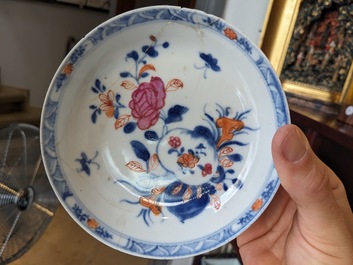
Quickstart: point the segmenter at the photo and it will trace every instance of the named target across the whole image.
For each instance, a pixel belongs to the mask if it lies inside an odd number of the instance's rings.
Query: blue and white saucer
[[[279,185],[271,154],[271,142],[276,129],[289,122],[288,108],[279,80],[262,52],[234,27],[221,19],[199,11],[169,6],[155,6],[135,10],[115,17],[97,27],[76,45],[59,67],[48,90],[42,115],[41,140],[44,163],[51,183],[63,206],[76,222],[91,235],[111,247],[130,254],[155,259],[171,259],[197,255],[214,249],[232,240],[246,229],[259,217],[271,200]]]

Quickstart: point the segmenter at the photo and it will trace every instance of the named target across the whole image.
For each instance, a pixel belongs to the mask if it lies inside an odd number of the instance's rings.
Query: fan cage
[[[28,124],[13,124],[8,127],[0,130],[0,264],[6,264],[17,259],[27,252],[41,236],[50,222],[58,204],[58,200],[49,183],[42,161],[40,146],[39,128]]]

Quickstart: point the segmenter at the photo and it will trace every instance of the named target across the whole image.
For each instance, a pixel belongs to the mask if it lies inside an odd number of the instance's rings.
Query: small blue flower
[[[205,61],[205,65],[207,68],[211,68],[213,71],[217,72],[221,70],[221,68],[217,65],[218,61],[216,58],[215,58],[210,54],[200,53],[200,58],[204,60]]]
[[[158,56],[158,52],[156,51],[154,46],[152,46],[144,45],[142,48],[142,52],[143,52],[153,58],[157,57]]]
[[[205,80],[207,78],[206,73],[207,69],[210,69],[214,71],[214,72],[218,72],[222,70],[218,64],[218,60],[211,55],[213,54],[208,54],[201,52],[199,54],[200,58],[204,61],[204,65],[200,67],[199,67],[195,65],[195,68],[198,69],[204,69],[204,76]]]

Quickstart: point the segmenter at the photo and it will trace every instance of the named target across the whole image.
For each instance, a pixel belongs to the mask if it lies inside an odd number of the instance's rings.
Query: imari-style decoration
[[[167,49],[171,44],[166,40],[161,45],[155,36],[151,34],[150,39],[153,44],[141,46],[141,51],[133,50],[127,54],[125,60],[130,60],[134,62],[133,71],[124,71],[120,73],[122,88],[131,91],[131,97],[128,104],[121,103],[121,95],[107,88],[98,78],[92,86],[92,92],[97,94],[101,104],[89,106],[93,111],[91,118],[92,122],[96,124],[98,116],[105,112],[105,117],[115,119],[114,126],[116,130],[122,130],[131,136],[130,145],[137,159],[126,162],[126,167],[134,173],[143,174],[145,179],[152,178],[160,174],[171,180],[169,184],[162,186],[154,187],[147,193],[141,190],[133,181],[129,181],[124,178],[115,181],[121,183],[141,195],[137,201],[123,199],[122,203],[139,204],[142,208],[138,216],[142,217],[148,226],[152,221],[150,214],[164,215],[164,207],[182,222],[198,215],[210,204],[217,210],[221,207],[220,195],[228,190],[229,186],[234,185],[238,188],[242,188],[242,180],[238,179],[237,174],[233,167],[234,163],[240,162],[244,156],[236,148],[248,144],[237,140],[237,135],[250,132],[255,129],[245,125],[245,119],[250,110],[230,116],[230,112],[232,108],[228,106],[215,105],[217,116],[214,117],[206,111],[207,103],[204,107],[204,120],[208,126],[195,125],[193,129],[182,128],[183,117],[188,114],[189,107],[177,103],[166,109],[166,97],[180,89],[188,89],[179,78],[173,78],[166,83],[160,78],[154,64],[149,61],[159,56],[158,49],[162,48]],[[205,62],[203,67],[194,67],[198,69],[205,68],[203,76],[206,80],[206,70],[211,69],[216,72],[221,70],[216,58],[211,55],[200,52],[200,57]],[[89,164],[94,162],[82,153],[82,158],[78,160],[81,164],[83,170],[89,175]],[[143,130],[145,141],[135,140],[133,136],[135,130]],[[144,142],[155,142],[155,149],[151,150]],[[163,126],[158,126],[159,132],[153,128],[160,119]],[[179,123],[172,131],[168,128],[171,123]],[[156,168],[159,173],[155,174]]]
[[[98,221],[93,218],[89,218],[91,217],[83,211],[81,207],[76,204],[71,208],[79,221],[84,222],[86,223],[88,227],[98,235],[103,238],[107,238],[111,239],[112,238],[112,234],[111,234],[102,227],[99,225]]]
[[[90,234],[109,246],[130,254],[153,259],[172,259],[197,255],[216,248],[238,236],[260,216],[272,199],[280,183],[271,158],[271,140],[277,128],[289,122],[288,108],[278,79],[262,52],[238,30],[221,19],[199,11],[169,6],[142,8],[113,18],[87,34],[67,56],[59,68],[51,84],[44,104],[41,127],[41,139],[43,159],[48,177],[60,201],[73,219]]]
[[[150,76],[150,72],[156,72],[155,66],[151,63],[147,63],[149,58],[156,58],[159,54],[157,50],[160,46],[166,49],[170,46],[166,40],[163,44],[159,45],[156,37],[152,35],[150,37],[151,45],[142,45],[140,55],[138,51],[134,50],[126,55],[126,60],[132,60],[134,63],[133,71],[125,71],[120,73],[120,77],[124,78],[120,85],[125,89],[133,91],[127,107],[120,103],[121,95],[110,90],[106,91],[106,88],[98,78],[92,87],[92,91],[98,95],[101,102],[99,106],[95,105],[89,106],[93,111],[91,118],[92,122],[96,124],[97,116],[104,112],[108,118],[116,118],[114,125],[116,130],[123,127],[124,132],[128,133],[132,133],[137,127],[141,130],[145,130],[156,124],[160,116],[161,111],[165,104],[165,99],[168,92],[172,92],[183,88],[183,82],[176,78],[169,80],[165,85],[161,78],[157,76],[152,76],[149,81],[140,82],[144,79]],[[180,107],[176,106],[170,110],[170,116],[166,117],[167,123],[174,122],[170,119],[180,119],[182,112],[186,111],[185,107]],[[120,115],[121,109],[128,108],[132,111],[128,114],[124,114]],[[136,122],[130,122],[131,117]]]
[[[163,208],[165,208],[182,222],[199,214],[210,204],[216,211],[222,207],[220,196],[232,186],[237,189],[242,188],[242,180],[238,178],[233,165],[243,160],[242,152],[236,151],[240,147],[248,144],[237,140],[237,135],[252,132],[252,128],[246,126],[245,121],[247,112],[241,113],[233,117],[228,117],[227,110],[218,106],[219,117],[213,117],[206,113],[204,118],[210,126],[195,126],[192,130],[181,127],[171,130],[163,129],[160,136],[156,131],[148,131],[144,134],[147,140],[156,141],[156,150],[152,155],[145,145],[138,141],[130,141],[131,147],[136,155],[136,160],[130,161],[125,165],[132,171],[141,174],[146,178],[155,176],[154,171],[160,172],[164,171],[163,175],[171,179],[171,183],[151,189],[149,193],[140,192],[137,186],[125,180],[117,180],[142,195],[139,199],[139,204],[145,208],[139,212],[148,226],[152,220],[149,214],[164,215]],[[135,205],[134,201],[122,200]]]

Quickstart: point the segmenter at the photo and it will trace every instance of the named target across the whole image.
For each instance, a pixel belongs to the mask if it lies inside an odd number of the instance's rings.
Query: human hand
[[[245,265],[260,264],[301,264],[328,264],[332,265],[347,264],[353,264],[353,214],[347,199],[346,193],[343,185],[337,176],[322,162],[316,157],[303,133],[295,125],[286,125],[278,130],[273,139],[272,146],[272,153],[277,172],[281,181],[281,186],[268,208],[252,226],[237,238],[237,242],[242,260]]]

